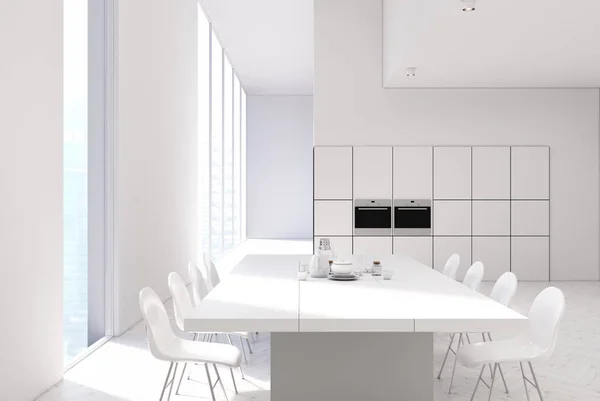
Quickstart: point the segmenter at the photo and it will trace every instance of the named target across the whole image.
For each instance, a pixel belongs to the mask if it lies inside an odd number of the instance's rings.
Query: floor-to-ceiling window
[[[64,99],[63,196],[64,231],[63,236],[64,265],[63,302],[64,361],[68,366],[92,344],[105,336],[107,330],[105,297],[106,285],[106,182],[105,168],[106,164],[107,100],[107,43],[109,0],[64,0],[64,54],[63,95]]]
[[[198,51],[199,71],[199,162],[200,232],[202,236],[202,248],[214,261],[242,242],[245,238],[245,92],[238,78],[235,68],[218,38],[199,5],[199,46]]]

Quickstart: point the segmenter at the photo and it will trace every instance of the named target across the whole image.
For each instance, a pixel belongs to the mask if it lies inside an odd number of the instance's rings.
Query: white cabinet
[[[471,235],[471,201],[435,201],[433,206],[434,226],[433,231],[434,235],[455,235],[459,236],[464,235]]]
[[[511,147],[511,199],[549,199],[549,147]]]
[[[393,242],[393,251],[395,255],[401,254],[405,254],[422,263],[430,267],[432,266],[432,255],[433,251],[432,246],[432,237],[394,237]]]
[[[512,208],[511,217],[512,221],[511,226],[513,235],[519,235],[538,236],[549,235],[549,201],[512,201]]]
[[[471,199],[471,147],[434,147],[434,199]]]
[[[510,201],[473,201],[472,205],[473,211],[472,215],[473,223],[473,235],[510,235]]]
[[[495,281],[504,273],[510,271],[510,237],[474,237],[472,242],[473,252],[473,262],[480,261],[484,264],[484,280],[489,281]]]
[[[314,251],[318,250],[320,239],[323,238],[329,238],[332,249],[337,257],[345,258],[352,254],[352,237],[349,236],[345,237],[314,237]]]
[[[388,256],[392,255],[392,237],[354,237],[354,255],[365,255],[367,259],[376,260],[380,260]]]
[[[315,199],[352,199],[352,147],[314,147],[314,195]]]
[[[392,199],[392,147],[355,147],[353,151],[354,155],[353,171],[354,199]]]
[[[352,235],[352,201],[314,201],[314,232],[315,236],[319,236]]]
[[[439,271],[442,271],[447,260],[452,254],[457,253],[460,257],[460,263],[456,279],[462,281],[465,273],[471,264],[471,237],[434,237],[434,268]]]
[[[473,184],[472,188],[473,194],[473,199],[510,199],[510,147],[472,147],[472,174]]]
[[[393,195],[394,199],[432,199],[432,193],[433,177],[432,168],[433,168],[432,161],[433,151],[432,147],[394,147],[393,152]]]
[[[549,266],[549,237],[511,237],[511,270],[517,277],[521,281],[547,281],[550,279]]]

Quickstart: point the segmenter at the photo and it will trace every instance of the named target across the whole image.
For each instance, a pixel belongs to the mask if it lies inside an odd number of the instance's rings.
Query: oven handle
[[[398,207],[395,209],[400,210],[427,210],[430,208],[426,207]]]
[[[359,207],[356,209],[361,210],[387,210],[391,208],[387,207]]]

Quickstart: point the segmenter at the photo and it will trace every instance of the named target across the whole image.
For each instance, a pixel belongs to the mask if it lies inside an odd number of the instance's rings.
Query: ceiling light
[[[406,76],[409,77],[414,77],[416,74],[416,68],[412,67],[410,68],[406,68]]]
[[[475,0],[461,0],[462,4],[462,11],[465,12],[470,12],[475,11]]]

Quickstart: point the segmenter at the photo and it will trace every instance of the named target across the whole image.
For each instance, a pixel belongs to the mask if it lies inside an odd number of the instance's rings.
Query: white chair
[[[154,357],[171,363],[158,401],[162,400],[166,390],[169,386],[168,401],[170,399],[179,363],[187,363],[204,364],[212,399],[215,401],[214,388],[219,381],[224,393],[225,389],[216,365],[222,365],[230,368],[232,378],[236,394],[238,393],[233,372],[233,368],[239,367],[241,363],[241,353],[236,347],[229,345],[190,341],[178,337],[172,330],[169,319],[163,304],[157,294],[151,289],[147,287],[140,291],[139,300],[141,310],[146,326],[149,349]],[[217,378],[213,386],[208,364],[213,365]]]
[[[529,312],[528,329],[517,337],[507,340],[472,344],[464,346],[457,354],[457,358],[462,365],[470,367],[478,366],[482,367],[470,401],[474,399],[480,381],[490,389],[488,400],[491,399],[496,371],[500,363],[511,362],[519,362],[522,377],[528,401],[530,400],[527,383],[536,389],[540,400],[543,401],[542,393],[532,365],[532,361],[550,356],[555,349],[559,327],[565,308],[565,301],[563,292],[555,287],[548,287],[537,296],[532,305]],[[493,363],[494,368],[491,377],[491,381],[489,385],[482,377],[485,366]],[[523,366],[524,361],[528,363],[533,381],[526,376]]]
[[[478,291],[480,285],[484,274],[484,266],[482,262],[477,261],[470,267],[464,277],[463,284],[474,291]],[[470,339],[467,333],[459,333],[458,342],[455,352],[452,348],[453,342],[457,333],[453,333],[450,337],[451,340],[437,378],[441,379],[441,374],[445,365],[449,352],[455,353],[455,356],[464,342],[463,337],[464,336],[470,344]],[[452,371],[451,378],[448,390],[448,394],[451,393],[457,360],[455,357]]]
[[[194,262],[190,262],[188,265],[188,271],[192,286],[192,291],[194,303],[195,306],[199,306],[201,302],[209,292],[207,283],[202,273]],[[245,338],[250,354],[253,353],[249,340],[251,334],[248,332],[233,332],[231,333],[213,333],[207,338],[212,340],[212,334],[225,334],[229,342],[231,343],[231,339],[230,334],[239,337],[241,347],[245,361],[248,362],[243,342]],[[178,324],[179,328],[183,330],[183,326]]]
[[[220,283],[220,278],[217,270],[208,253],[204,258],[204,262],[207,273],[207,277],[206,278],[208,286],[208,290],[210,291],[216,287]]]
[[[457,254],[452,254],[446,262],[442,273],[446,276],[450,278],[455,280],[456,278],[457,271],[460,263],[460,256]]]
[[[482,262],[477,261],[469,268],[463,280],[463,284],[474,291],[478,291],[484,275],[484,266]]]

